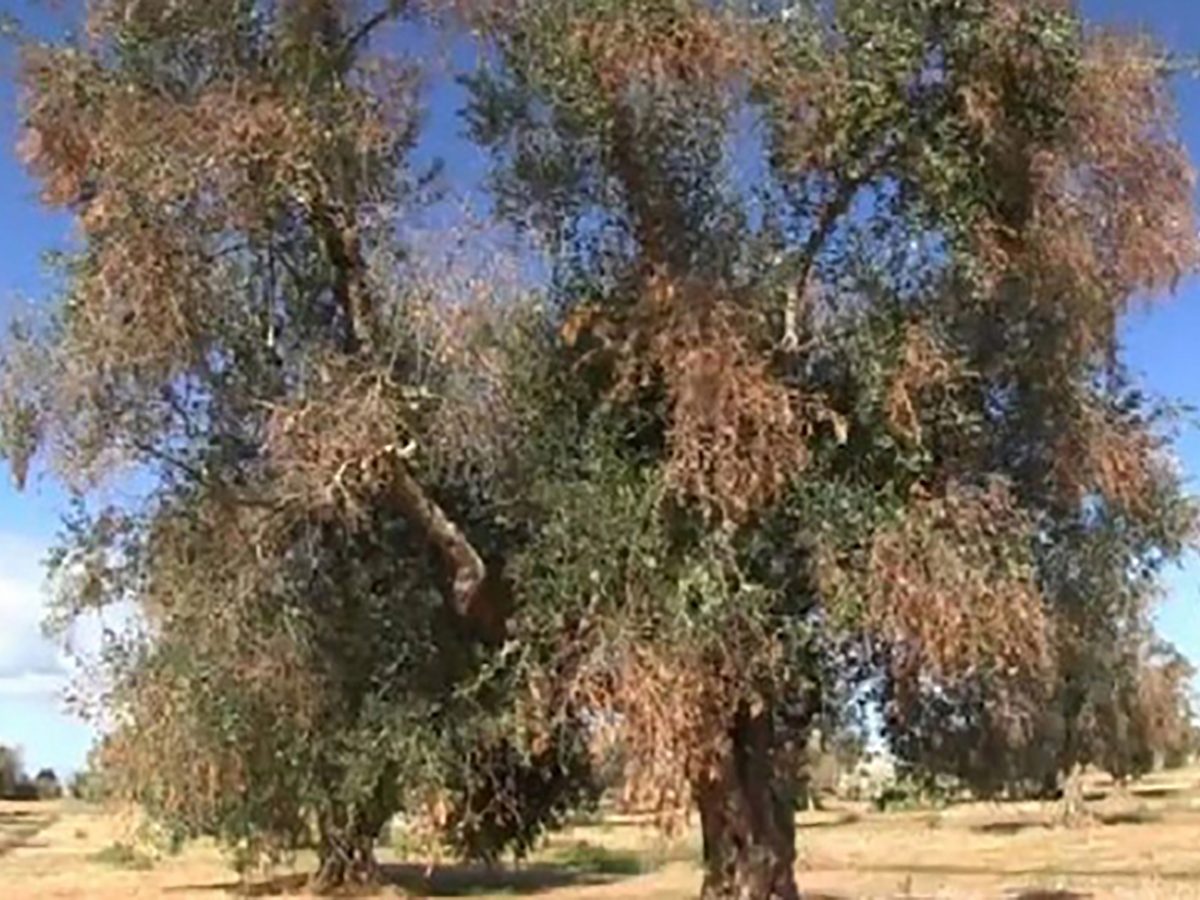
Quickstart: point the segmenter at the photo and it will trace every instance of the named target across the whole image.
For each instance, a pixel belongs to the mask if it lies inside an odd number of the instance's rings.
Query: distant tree
[[[820,808],[822,796],[836,795],[844,779],[858,767],[866,752],[866,728],[853,709],[843,706],[818,717],[819,724],[810,731],[807,744],[800,760],[800,774],[797,796],[799,808]]]
[[[1186,764],[1193,749],[1193,737],[1196,718],[1192,692],[1196,670],[1189,660],[1170,644],[1161,641],[1148,648],[1141,665],[1131,742],[1134,748],[1131,768],[1134,774],[1162,768],[1176,768]]]
[[[0,745],[0,797],[10,797],[15,793],[17,786],[26,779],[20,751],[16,748]]]
[[[27,802],[41,799],[39,795],[37,787],[34,782],[26,777],[17,783],[8,799]]]
[[[108,800],[111,792],[108,782],[108,777],[102,768],[104,740],[103,739],[89,750],[84,766],[72,774],[66,789],[71,797],[90,803],[97,803]]]
[[[38,798],[42,800],[50,800],[59,799],[63,793],[62,787],[54,770],[50,768],[42,768],[32,781]]]
[[[90,803],[96,802],[101,799],[101,792],[97,790],[97,784],[94,774],[87,771],[78,771],[72,775],[68,782],[67,789],[68,794],[74,799]]]

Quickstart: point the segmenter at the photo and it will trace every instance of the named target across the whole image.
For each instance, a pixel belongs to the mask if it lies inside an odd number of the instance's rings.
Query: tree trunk
[[[378,867],[371,842],[356,841],[336,842],[322,848],[319,854],[319,866],[311,885],[314,892],[319,894],[333,892],[350,885],[365,886],[375,884],[378,879]]]
[[[367,886],[378,882],[379,869],[374,853],[375,839],[379,829],[372,830],[366,827],[338,828],[326,823],[322,825],[318,853],[318,869],[311,881],[312,892],[319,894],[333,892],[348,886]]]
[[[1061,817],[1063,824],[1069,827],[1074,827],[1086,824],[1090,820],[1084,797],[1083,768],[1079,763],[1074,763],[1068,772],[1063,774],[1062,785],[1062,798]]]
[[[1036,798],[1045,801],[1055,801],[1061,799],[1062,793],[1062,788],[1060,774],[1058,771],[1051,769],[1042,776],[1041,784]]]
[[[795,853],[794,801],[775,767],[772,729],[769,715],[739,711],[732,734],[732,754],[719,777],[705,781],[696,788],[702,828],[705,875],[701,900],[798,900],[794,871]]]

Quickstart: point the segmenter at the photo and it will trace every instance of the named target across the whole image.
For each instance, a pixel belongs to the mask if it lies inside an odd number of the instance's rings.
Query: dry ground
[[[1200,897],[1200,769],[1148,780],[1128,796],[1112,796],[1094,804],[1095,822],[1079,829],[1050,828],[1054,810],[1042,805],[963,805],[947,810],[880,814],[850,807],[798,817],[801,888],[814,898],[964,897],[1057,900]],[[141,897],[218,900],[239,885],[224,860],[211,846],[194,846],[181,856],[153,861],[113,850],[128,832],[119,817],[66,800],[56,804],[0,804],[0,898],[7,900],[111,900]],[[681,900],[695,896],[700,881],[696,836],[667,840],[637,820],[613,816],[598,824],[577,827],[555,837],[534,862],[514,871],[489,873],[476,869],[438,868],[429,876],[423,866],[403,865],[385,855],[392,884],[383,896],[421,894],[493,897],[537,896],[549,900]],[[272,881],[257,883],[255,893],[283,890],[302,898],[301,877],[283,873]]]

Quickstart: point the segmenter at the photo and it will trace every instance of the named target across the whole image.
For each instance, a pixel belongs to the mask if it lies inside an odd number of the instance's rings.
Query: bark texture
[[[1068,771],[1061,776],[1061,822],[1068,827],[1078,827],[1088,824],[1090,817],[1084,794],[1083,766],[1076,762]]]
[[[702,829],[705,874],[701,900],[798,900],[794,871],[795,855],[794,803],[775,763],[774,738],[769,714],[755,716],[744,710],[735,718],[732,753],[719,777],[707,780],[697,790]]]
[[[474,629],[479,637],[490,642],[502,640],[507,612],[506,587],[497,567],[488,567],[466,534],[413,475],[406,460],[394,453],[390,463],[391,496],[407,519],[421,529],[444,563],[448,577],[447,602],[454,612]],[[332,269],[334,298],[346,321],[345,349],[350,354],[370,358],[380,352],[382,343],[376,303],[372,296],[358,230],[351,215],[343,207],[319,197],[308,202],[313,226]]]
[[[367,886],[378,882],[379,872],[374,852],[375,835],[356,833],[345,835],[341,834],[323,833],[318,848],[318,869],[312,880],[311,886],[314,893],[323,894],[337,891],[348,886]]]

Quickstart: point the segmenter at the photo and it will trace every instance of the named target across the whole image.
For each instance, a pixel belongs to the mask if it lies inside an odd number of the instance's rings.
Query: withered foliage
[[[335,358],[317,366],[313,376],[313,385],[305,391],[300,402],[272,407],[267,417],[263,450],[273,476],[272,491],[279,502],[315,515],[324,511],[353,519],[380,484],[380,472],[395,454],[413,455],[416,444],[404,444],[406,437],[395,413],[416,401],[405,396],[405,391],[379,371],[356,371],[354,365]]]
[[[619,799],[625,808],[652,812],[666,829],[682,825],[695,801],[697,787],[717,780],[731,761],[734,750],[729,726],[731,710],[750,708],[759,716],[766,704],[752,686],[770,673],[782,651],[768,635],[755,634],[743,624],[743,635],[732,626],[723,643],[704,646],[668,645],[631,636],[604,642],[564,671],[563,683],[555,686],[570,707],[598,711],[591,727],[593,752],[599,760],[613,754],[624,760]]]
[[[913,690],[922,677],[950,683],[988,669],[1008,675],[1045,671],[1051,662],[1047,612],[1028,550],[1033,529],[1009,491],[997,482],[981,490],[950,484],[941,496],[915,497],[900,523],[877,534],[870,548],[863,588],[866,623],[890,649],[892,674]]]
[[[751,29],[745,23],[717,8],[707,9],[700,4],[672,10],[668,5],[646,4],[643,15],[600,14],[594,17],[580,17],[567,25],[565,50],[572,56],[586,61],[594,66],[602,92],[618,103],[638,84],[661,85],[667,83],[701,85],[706,89],[744,72],[754,59]]]
[[[1150,749],[1160,756],[1161,760],[1151,760],[1151,767],[1161,761],[1178,763],[1194,750],[1194,714],[1191,683],[1195,673],[1194,667],[1173,648],[1151,647],[1144,651],[1137,688],[1136,723],[1141,747]]]
[[[1131,298],[1172,286],[1200,260],[1193,202],[1194,174],[1186,152],[1172,130],[1174,113],[1167,90],[1156,67],[1156,50],[1148,42],[1101,34],[1086,42],[1081,61],[1082,73],[1067,102],[1071,142],[1060,158],[1037,159],[1033,178],[1038,187],[1029,242],[1035,269],[1050,278],[1075,278],[1077,293],[1094,294],[1117,304],[1117,314]]]
[[[414,359],[416,391],[410,391],[409,402],[426,434],[421,446],[422,462],[445,472],[459,472],[481,481],[503,477],[526,419],[535,413],[521,394],[519,374],[536,351],[544,323],[534,287],[522,272],[518,252],[468,210],[459,211],[462,221],[449,230],[439,228],[405,236],[413,248],[407,280],[399,285],[384,272],[378,280],[389,307],[403,311],[407,346]],[[464,247],[477,248],[468,254]]]
[[[1094,643],[1131,673],[1130,653],[1161,563],[1181,553],[1194,522],[1151,402],[1122,380],[1116,327],[1136,297],[1165,291],[1198,264],[1192,171],[1178,141],[1158,52],[1148,43],[1088,30],[1061,0],[851,0],[764,12],[759,4],[650,0],[275,1],[94,0],[79,44],[26,51],[23,155],[49,203],[75,212],[83,248],[64,268],[65,294],[45,321],[18,334],[0,367],[0,439],[20,478],[38,451],[84,491],[134,463],[151,483],[119,548],[93,523],[72,535],[64,560],[102,559],[71,589],[70,610],[132,599],[146,628],[114,662],[115,755],[145,788],[139,797],[189,833],[272,834],[267,853],[288,847],[315,817],[327,880],[369,873],[371,840],[405,798],[461,849],[527,843],[575,797],[582,739],[623,747],[629,801],[672,815],[698,803],[706,836],[706,897],[794,896],[791,813],[776,789],[833,684],[870,675],[888,686],[891,715],[928,724],[948,709],[981,710],[998,747],[1030,742],[1041,697],[1052,697],[1069,723],[1104,705],[1066,704],[1062,684],[1095,683]],[[408,164],[435,49],[372,40],[399,19],[480,50],[468,78],[467,136],[490,154],[493,203],[482,224],[448,200],[436,208],[455,224],[420,243],[413,210],[437,191]],[[1134,691],[1149,709],[1174,688],[1149,674]],[[181,775],[188,758],[204,760],[194,794]],[[530,764],[560,765],[559,778],[539,782]],[[489,768],[475,783],[448,760]],[[499,252],[498,232],[524,242]]]
[[[1106,410],[1085,406],[1071,429],[1055,448],[1053,476],[1059,485],[1079,502],[1083,502],[1094,491],[1116,506],[1138,516],[1153,514],[1154,499],[1160,485],[1173,479],[1173,463],[1165,452],[1161,437],[1136,423],[1119,419]]]
[[[904,329],[899,361],[891,378],[884,403],[884,411],[890,430],[904,441],[915,444],[921,443],[923,437],[920,412],[925,398],[937,393],[952,394],[963,387],[968,378],[961,360],[955,358],[919,325],[911,324]]]
[[[357,84],[321,110],[270,71],[248,69],[236,54],[250,52],[228,28],[246,14],[239,4],[229,20],[182,5],[104,4],[94,13],[95,52],[34,47],[25,53],[25,128],[21,154],[42,183],[45,202],[75,209],[88,253],[73,269],[70,301],[59,323],[57,407],[43,411],[48,432],[78,407],[105,406],[112,416],[159,406],[162,384],[196,376],[203,380],[240,348],[229,346],[230,329],[257,325],[270,343],[279,328],[298,327],[306,311],[280,304],[269,294],[288,284],[296,293],[319,288],[319,275],[296,267],[294,253],[307,219],[312,231],[353,227],[349,221],[330,226],[330,216],[358,217],[358,210],[345,209],[348,176],[397,163],[397,155],[410,141],[415,118],[412,73],[395,68],[379,92]],[[144,41],[200,39],[216,73],[175,88],[108,68],[104,54],[109,40],[132,29]],[[350,192],[353,204],[386,201],[391,192],[368,186]],[[249,295],[238,285],[242,279],[261,286]],[[96,434],[94,440],[120,444],[120,436]],[[171,31],[186,26],[200,28],[199,35]],[[169,82],[172,73],[154,73]]]
[[[740,522],[776,498],[782,489],[802,471],[807,461],[807,441],[821,413],[818,402],[781,383],[757,349],[745,320],[729,297],[715,296],[702,284],[655,279],[648,287],[618,362],[618,397],[662,379],[669,406],[666,435],[668,454],[664,462],[667,482],[684,497],[699,501],[730,522]]]
[[[301,747],[316,751],[325,724],[341,702],[327,660],[317,661],[304,635],[310,624],[288,614],[280,592],[285,579],[279,535],[267,529],[263,510],[245,506],[231,508],[218,496],[163,508],[145,531],[138,521],[105,516],[79,535],[93,543],[73,546],[58,561],[61,603],[102,609],[116,601],[137,599],[137,615],[105,640],[98,722],[107,724],[98,759],[115,800],[133,802],[177,839],[204,833],[244,835],[246,862],[276,859],[306,835],[310,784]],[[254,834],[244,827],[248,806],[261,803],[263,829]],[[277,778],[265,777],[271,766],[279,767]],[[144,553],[153,565],[138,563]]]
[[[977,225],[978,252],[992,278],[1019,277],[1039,304],[1060,310],[1065,337],[1058,352],[1073,360],[1110,354],[1119,318],[1133,300],[1171,288],[1200,261],[1193,200],[1195,180],[1191,163],[1176,133],[1172,99],[1162,74],[1162,55],[1150,41],[1096,30],[1079,37],[1074,52],[1040,55],[1032,51],[1023,31],[1046,4],[1000,4],[959,89],[967,122],[975,129],[985,157],[1001,179],[994,202]],[[1059,98],[1048,93],[1059,75],[1057,68],[1075,73]],[[1022,89],[1036,99],[1025,109],[1019,105]],[[1068,18],[1066,28],[1083,28]]]

